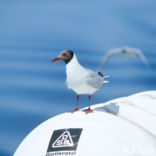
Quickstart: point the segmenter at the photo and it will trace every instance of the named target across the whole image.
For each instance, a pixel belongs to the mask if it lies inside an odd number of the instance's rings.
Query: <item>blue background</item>
[[[147,90],[156,90],[156,1],[150,0],[111,0],[107,1],[101,0],[89,0],[85,1],[81,0],[77,1],[69,0],[12,0],[0,0],[0,156],[11,156],[25,136],[40,123],[53,116],[70,110],[75,106],[76,96],[74,92],[67,89],[64,83],[66,77],[65,72],[65,67],[64,62],[60,61],[51,64],[50,60],[56,57],[61,50],[69,48],[75,52],[81,64],[86,67],[94,70],[98,67],[99,63],[107,51],[107,50],[127,45],[131,47],[140,48],[149,61],[150,68],[147,68],[138,57],[130,58],[120,55],[112,58],[103,70],[103,75],[111,75],[109,84],[106,84],[92,96],[92,104],[103,102],[122,96],[127,96],[134,93]],[[80,108],[84,107],[88,105],[88,97],[84,95],[80,97]]]

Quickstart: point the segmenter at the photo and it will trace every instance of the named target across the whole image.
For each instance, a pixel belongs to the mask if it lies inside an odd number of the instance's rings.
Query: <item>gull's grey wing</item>
[[[99,88],[100,88],[103,82],[104,81],[102,76],[98,75],[98,73],[96,72],[90,71],[88,75],[87,76],[87,83],[94,88],[98,89]]]
[[[122,49],[124,48],[115,48],[117,49],[113,49],[109,51],[108,51],[102,60],[99,67],[98,66],[98,71],[101,71],[102,69],[105,65],[111,58],[112,56],[122,53]]]
[[[135,52],[141,59],[145,65],[149,66],[149,64],[146,58],[142,52],[140,52],[142,51],[138,49],[138,50],[135,51]]]

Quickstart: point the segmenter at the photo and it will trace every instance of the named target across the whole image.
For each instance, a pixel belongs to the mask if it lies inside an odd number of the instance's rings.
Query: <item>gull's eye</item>
[[[67,53],[64,53],[63,56],[67,56]]]

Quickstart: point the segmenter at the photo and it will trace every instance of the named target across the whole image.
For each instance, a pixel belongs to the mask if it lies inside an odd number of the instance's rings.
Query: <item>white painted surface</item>
[[[71,128],[83,128],[76,152],[76,156],[140,156],[156,156],[156,91],[149,91],[140,93],[130,96],[109,101],[105,103],[92,106],[94,113],[86,115],[86,114],[80,111],[73,114],[69,113],[65,113],[52,118],[46,121],[33,130],[24,140],[20,145],[14,155],[15,156],[45,156],[46,154],[50,139],[54,130],[60,129]]]

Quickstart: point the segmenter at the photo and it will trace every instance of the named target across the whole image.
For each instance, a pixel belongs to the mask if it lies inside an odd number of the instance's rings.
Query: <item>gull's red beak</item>
[[[57,57],[59,58],[56,58],[50,61],[53,62],[59,60],[61,60],[61,58]]]

